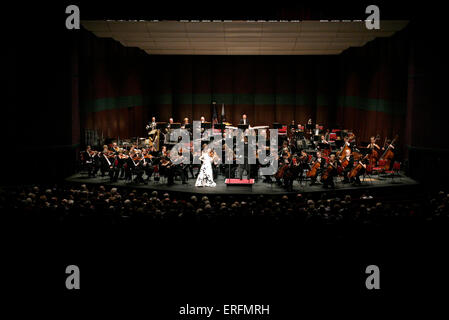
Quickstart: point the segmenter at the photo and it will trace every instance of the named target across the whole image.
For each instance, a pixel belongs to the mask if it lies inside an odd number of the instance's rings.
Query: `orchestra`
[[[313,125],[310,118],[305,127],[291,120],[287,134],[279,135],[277,155],[278,169],[272,176],[264,176],[263,182],[272,183],[273,179],[288,191],[292,191],[294,181],[298,181],[300,186],[305,182],[311,186],[320,184],[324,188],[335,188],[336,181],[346,184],[361,185],[360,176],[373,173],[373,168],[377,167],[376,173],[390,170],[395,159],[395,146],[398,136],[391,140],[386,137],[382,147],[377,144],[380,136],[371,136],[368,144],[359,145],[355,135],[351,130],[330,129],[318,124]],[[152,117],[150,122],[145,126],[149,137],[142,142],[133,142],[121,139],[120,144],[116,141],[104,146],[98,151],[89,146],[81,154],[81,161],[90,179],[99,175],[103,177],[109,177],[111,183],[124,179],[126,183],[147,184],[152,180],[159,182],[161,177],[165,177],[167,185],[173,185],[178,176],[183,184],[187,184],[188,179],[195,179],[198,174],[200,166],[198,160],[202,152],[193,150],[193,142],[182,147],[190,150],[190,161],[186,161],[182,148],[170,156],[174,143],[168,139],[171,130],[180,128],[192,131],[188,116],[183,118],[181,123],[175,123],[173,118],[169,118],[168,122],[157,122],[156,117]],[[218,161],[217,153],[213,155],[212,169],[214,180],[221,174],[225,178],[243,179],[243,172],[249,178],[258,179],[259,168],[270,164],[248,164],[248,134],[260,133],[267,138],[266,150],[257,150],[256,159],[262,151],[270,154],[270,140],[268,126],[251,127],[246,114],[242,114],[239,125],[248,125],[243,137],[235,134],[236,139],[242,139],[244,150],[244,161],[236,162],[236,144],[229,146],[223,142],[223,163]],[[226,122],[226,128],[220,133],[224,137],[230,137],[237,128]],[[211,122],[206,122],[205,117],[201,116],[201,132],[210,127]],[[161,133],[165,138],[156,143],[157,138]]]

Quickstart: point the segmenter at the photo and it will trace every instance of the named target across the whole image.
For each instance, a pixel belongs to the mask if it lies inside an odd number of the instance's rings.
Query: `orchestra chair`
[[[378,174],[382,172],[384,169],[386,162],[386,161],[382,159],[378,161],[378,166],[372,168],[372,172],[374,172]]]
[[[392,184],[393,182],[395,177],[399,177],[399,178],[402,182],[401,177],[401,176],[399,172],[401,168],[401,163],[397,161],[395,161],[392,166],[391,170],[388,170],[383,173],[390,175],[390,176],[392,180]]]
[[[369,164],[367,164],[365,171],[362,178],[362,181],[365,182],[365,177],[367,176],[369,180],[368,181],[369,184],[372,184],[372,180],[373,166]]]

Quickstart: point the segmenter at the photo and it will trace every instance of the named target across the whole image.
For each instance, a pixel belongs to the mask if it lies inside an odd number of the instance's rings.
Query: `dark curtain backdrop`
[[[167,121],[170,116],[179,122],[185,117],[196,120],[203,114],[210,121],[212,114],[211,101],[217,101],[217,114],[221,114],[221,104],[225,104],[226,120],[234,124],[238,123],[242,113],[247,112],[251,125],[270,125],[274,122],[288,123],[292,120],[304,124],[309,118],[330,128],[338,127],[353,130],[360,142],[368,141],[370,136],[380,134],[382,144],[386,137],[391,138],[398,134],[402,152],[405,146],[424,146],[431,137],[423,132],[436,114],[426,112],[444,102],[440,94],[446,91],[438,85],[424,85],[417,70],[430,70],[426,79],[442,72],[438,67],[444,59],[440,54],[435,61],[425,48],[425,34],[420,38],[416,27],[412,24],[390,38],[378,38],[362,47],[352,48],[337,56],[150,56],[136,48],[126,48],[112,39],[100,39],[83,29],[80,38],[79,77],[81,121],[81,128],[93,129],[107,137],[120,137],[125,138],[145,135],[144,124],[154,115],[160,121]],[[439,88],[433,107],[427,106],[424,97],[434,97],[433,88]]]
[[[94,129],[105,137],[118,137],[127,138],[145,135],[144,124],[154,115],[160,121],[167,121],[170,116],[179,122],[185,117],[196,120],[203,114],[209,121],[212,116],[212,101],[217,101],[217,114],[221,114],[221,104],[225,104],[226,120],[234,124],[238,123],[242,113],[246,112],[252,125],[270,125],[274,122],[288,123],[292,120],[304,124],[309,118],[328,127],[339,127],[354,130],[360,140],[367,141],[371,135],[391,136],[395,134],[403,135],[406,108],[407,86],[407,52],[402,44],[401,35],[397,35],[392,38],[375,40],[362,48],[353,48],[338,56],[150,56],[136,48],[126,48],[111,39],[99,39],[84,30],[82,34],[80,65],[80,96],[82,128]]]

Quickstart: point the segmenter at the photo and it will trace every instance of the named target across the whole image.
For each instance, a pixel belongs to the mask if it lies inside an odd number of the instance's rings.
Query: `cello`
[[[384,170],[389,170],[391,166],[391,161],[393,160],[394,156],[394,152],[393,152],[391,147],[395,142],[398,138],[398,135],[395,136],[395,137],[388,146],[380,158],[380,160],[385,160],[385,163]]]
[[[349,172],[348,177],[350,179],[359,175],[362,168],[366,168],[366,166],[363,162],[367,157],[368,159],[369,154],[367,154],[363,159],[359,160],[356,166]]]
[[[306,176],[310,178],[312,177],[316,177],[319,169],[321,165],[322,164],[318,161],[315,161],[315,162],[311,168],[307,173]]]
[[[375,166],[379,157],[379,148],[375,145],[376,141],[380,139],[380,137],[378,133],[374,141],[374,143],[371,147],[371,151],[368,158],[369,160],[370,165]],[[371,146],[371,143],[370,144]]]

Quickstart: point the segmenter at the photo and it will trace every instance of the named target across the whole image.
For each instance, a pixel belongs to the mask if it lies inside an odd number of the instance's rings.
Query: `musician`
[[[144,158],[141,151],[140,150],[136,150],[134,155],[135,156],[131,158],[134,166],[132,170],[135,175],[134,181],[132,182],[139,183],[145,183],[143,176],[144,172],[144,168],[143,164]]]
[[[151,146],[148,150],[146,149],[142,149],[143,160],[142,163],[143,170],[145,173],[147,177],[144,183],[147,184],[151,177],[154,171],[154,165],[153,160],[154,156],[155,155],[151,154],[155,152],[154,146]]]
[[[185,164],[182,162],[185,161],[185,157],[182,153],[181,149],[177,154],[175,154],[171,160],[171,164],[166,167],[167,179],[167,185],[170,185],[169,186],[174,184],[174,179],[176,175],[180,175],[182,182],[182,184],[187,184],[186,179],[187,175],[186,174],[186,169]]]
[[[321,163],[320,164],[320,166],[318,170],[316,175],[311,177],[311,185],[317,184],[317,179],[319,174],[320,176],[322,172],[325,165],[326,161],[323,157],[322,159],[322,155],[320,151],[317,151],[316,155],[316,159],[313,162],[312,166],[317,162]]]
[[[169,155],[167,149],[168,148],[164,145],[161,149],[160,154],[159,152],[160,164],[160,174],[163,175],[167,175],[167,169],[169,168],[170,162]]]
[[[323,184],[323,188],[335,188],[334,179],[334,178],[337,174],[337,166],[338,162],[335,156],[335,154],[331,154],[329,157],[329,161],[325,170],[326,170],[327,174],[327,179],[323,180],[322,178],[321,180]]]
[[[146,129],[147,131],[151,131],[155,129],[156,129],[157,124],[156,122],[156,118],[153,116],[150,123],[148,125],[147,123]]]
[[[319,124],[317,124],[316,123],[315,128],[313,131],[313,135],[317,136],[320,135],[321,131],[319,127]]]
[[[185,126],[189,124],[189,118],[187,117],[186,116],[183,120],[183,122],[181,128],[184,129],[185,129]]]
[[[328,144],[330,143],[326,140],[325,135],[321,135],[320,139],[320,143],[324,144]]]
[[[326,134],[325,132],[324,139],[327,141],[331,140],[330,139],[330,130],[328,129],[326,129]]]
[[[346,151],[345,149],[345,156],[342,161],[342,164],[345,165],[344,168],[343,174],[344,178],[343,183],[349,183],[350,181],[348,176],[354,166],[354,160],[352,155],[351,154],[351,150],[347,149]]]
[[[371,138],[370,136],[370,142],[367,146],[367,150],[368,148],[370,151],[370,164],[374,166],[376,165],[377,161],[379,156],[380,148],[376,143],[376,139],[373,135]]]
[[[370,142],[367,146],[367,148],[372,149],[376,148],[374,149],[380,150],[380,148],[376,143],[376,138],[373,136],[370,137]]]
[[[344,144],[342,145],[342,149],[344,149],[345,145],[349,147],[350,149],[351,147],[350,137],[347,134],[344,138]]]
[[[99,160],[99,168],[101,173],[101,177],[104,177],[106,173],[109,173],[109,170],[112,166],[111,159],[110,161],[109,154],[109,150],[106,144],[103,146],[103,150],[101,153]]]
[[[366,166],[362,161],[363,160],[359,160],[363,168],[362,170],[360,170],[356,176],[350,179],[349,179],[348,175],[352,170],[355,167],[354,158],[351,154],[351,150],[346,150],[345,153],[345,157],[342,162],[343,163],[347,163],[347,164],[344,169],[343,173],[344,177],[343,183],[348,183],[352,182],[355,184],[360,185],[361,183],[359,176],[363,173],[363,171]]]
[[[88,172],[88,177],[95,177],[96,173],[97,169],[96,171],[97,156],[97,152],[92,150],[90,145],[88,145],[84,154],[85,158],[85,162]]]
[[[242,119],[241,117],[239,124],[244,125],[248,124],[249,126],[249,120],[248,122],[247,116],[244,112],[242,115]]]
[[[386,143],[384,147],[382,147],[382,151],[386,150],[388,148],[393,149],[394,151],[395,147],[393,143],[392,145],[392,142],[389,138],[388,140],[387,138]]]

